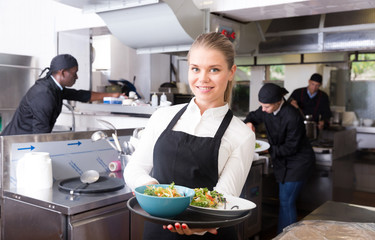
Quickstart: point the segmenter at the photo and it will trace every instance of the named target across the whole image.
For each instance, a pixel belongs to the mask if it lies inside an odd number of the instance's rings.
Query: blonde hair
[[[194,49],[200,47],[214,49],[221,52],[224,56],[228,66],[229,71],[233,67],[234,63],[235,52],[234,47],[231,41],[227,37],[220,33],[216,32],[209,32],[211,33],[206,33],[199,35],[193,43],[188,53],[187,57],[189,62],[190,56],[190,52]],[[224,102],[230,103],[231,99],[232,89],[234,80],[228,81],[226,89],[224,93]]]

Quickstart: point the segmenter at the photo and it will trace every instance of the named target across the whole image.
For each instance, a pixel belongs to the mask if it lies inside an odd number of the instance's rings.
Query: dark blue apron
[[[175,125],[187,108],[187,105],[179,111],[160,136],[155,144],[153,156],[153,176],[162,184],[169,184],[173,182],[177,185],[187,186],[191,188],[206,187],[211,191],[218,181],[218,155],[222,137],[230,123],[233,116],[232,110],[228,110],[221,124],[214,137],[198,137],[182,132],[172,130]],[[219,228],[217,236],[206,232],[204,236],[194,235],[188,236],[172,233],[168,230],[164,230],[161,225],[149,222],[145,222],[144,231],[144,240],[149,240],[153,239],[158,240],[165,239],[169,240],[180,239],[237,239],[234,227],[224,228]]]

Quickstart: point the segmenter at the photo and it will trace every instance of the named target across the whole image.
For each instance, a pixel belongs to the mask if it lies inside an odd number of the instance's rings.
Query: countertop
[[[359,133],[364,133],[375,134],[375,127],[357,126],[345,126],[346,129],[356,129],[356,132]]]
[[[104,113],[108,114],[111,113],[118,113],[131,115],[138,116],[143,116],[150,117],[152,114],[157,108],[148,105],[140,106],[127,106],[119,104],[95,104],[81,103],[77,103],[76,108],[80,110],[79,111],[88,114],[86,113],[91,113],[93,112],[97,114],[99,113],[103,114]]]
[[[35,190],[28,192],[21,192],[16,189],[4,190],[3,195],[7,197],[28,203],[59,212],[66,215],[72,215],[83,212],[121,202],[125,202],[133,196],[130,188],[125,185],[122,189],[116,191],[104,193],[98,193],[76,194],[72,195],[65,191],[59,189],[59,181],[55,181],[52,188],[47,189]],[[122,174],[119,173],[117,177],[122,178]],[[107,173],[101,173],[101,176],[108,175]]]
[[[375,215],[375,208],[359,205],[350,204],[342,202],[327,201],[300,221],[285,228],[275,239],[279,240],[284,239],[354,239],[374,239],[375,233],[375,227],[374,223]]]
[[[351,204],[345,203],[343,202],[327,201],[304,218],[301,220],[328,220],[332,221],[353,222],[374,222],[375,218],[375,208],[361,205]]]
[[[56,211],[66,215],[72,215],[117,203],[126,201],[133,196],[131,189],[125,184],[124,188],[116,191],[101,193],[95,193],[77,194],[71,195],[69,192],[59,189],[59,181],[55,181],[52,188],[28,191],[30,192],[22,192],[16,188],[12,188],[3,192],[4,197],[14,199],[38,206]],[[253,161],[253,165],[256,165],[265,163],[265,159],[261,157],[259,159]],[[123,179],[122,173],[118,172],[115,177]],[[108,176],[108,173],[100,173],[101,176]]]

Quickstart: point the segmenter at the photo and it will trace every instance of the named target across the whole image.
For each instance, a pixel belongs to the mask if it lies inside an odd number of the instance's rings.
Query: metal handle
[[[105,120],[99,119],[95,119],[98,121],[104,125],[104,126],[112,128],[115,132],[116,136],[117,134],[117,130],[114,125],[109,122]]]

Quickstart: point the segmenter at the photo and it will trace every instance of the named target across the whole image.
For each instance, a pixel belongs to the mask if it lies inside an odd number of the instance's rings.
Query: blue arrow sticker
[[[80,146],[82,144],[79,140],[77,143],[69,143],[66,145],[75,145]]]
[[[31,151],[35,149],[35,147],[31,145],[29,146],[31,147],[23,148],[19,148],[16,150],[30,150]]]

